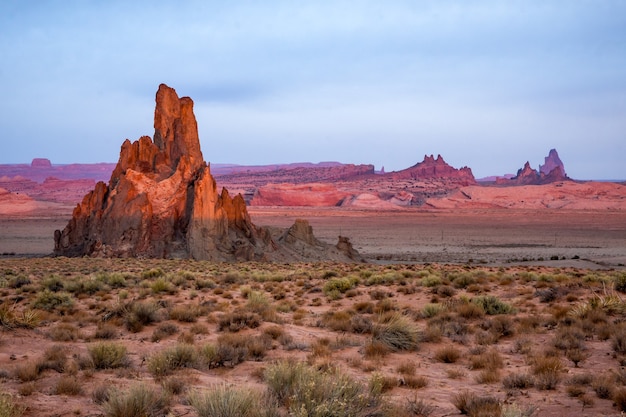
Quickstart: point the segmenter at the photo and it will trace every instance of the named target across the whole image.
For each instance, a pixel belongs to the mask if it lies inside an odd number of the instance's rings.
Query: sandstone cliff
[[[189,97],[178,98],[174,89],[162,84],[157,91],[154,121],[154,139],[145,136],[134,142],[127,140],[122,144],[119,160],[108,183],[98,182],[74,210],[72,218],[64,230],[55,232],[55,254],[62,256],[157,257],[178,257],[208,260],[281,260],[305,259],[285,245],[277,244],[269,231],[255,226],[251,221],[241,194],[232,198],[224,188],[219,192],[214,178],[202,155],[192,101]],[[337,247],[316,244],[313,251],[321,257],[331,249],[335,255]],[[344,260],[349,256],[340,254],[332,260]],[[345,248],[345,243],[340,239],[339,245]]]

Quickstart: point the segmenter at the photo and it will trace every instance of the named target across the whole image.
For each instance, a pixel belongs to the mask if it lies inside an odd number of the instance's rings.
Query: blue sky
[[[333,160],[348,163],[371,163],[388,171],[410,167],[428,154],[441,154],[453,167],[470,166],[476,177],[515,172],[527,160],[537,168],[552,147],[558,150],[570,177],[584,179],[626,179],[626,0],[518,1],[272,1],[32,1],[5,0],[0,3],[0,123],[2,146],[0,163],[21,163],[44,156],[56,163],[117,161],[122,140],[153,134],[154,95],[160,82],[175,88],[180,96],[192,96],[205,160],[215,163],[260,164]]]

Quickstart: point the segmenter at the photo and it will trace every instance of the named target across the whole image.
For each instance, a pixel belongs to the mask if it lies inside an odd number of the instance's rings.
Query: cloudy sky
[[[470,166],[476,177],[515,172],[527,160],[537,168],[552,147],[558,150],[570,177],[582,179],[626,179],[626,0],[547,0],[275,1],[37,1],[3,0],[0,4],[0,111],[1,163],[25,163],[36,157],[47,157],[54,163],[116,162],[122,140],[153,134],[154,94],[162,81],[194,100],[204,158],[213,163],[260,164],[332,160],[347,163],[371,163],[388,171],[410,167],[428,154],[441,154],[453,167]]]

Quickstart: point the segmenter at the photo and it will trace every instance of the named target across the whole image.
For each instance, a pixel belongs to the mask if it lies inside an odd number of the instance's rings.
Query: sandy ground
[[[335,243],[338,235],[347,235],[365,258],[372,262],[416,262],[471,263],[491,265],[525,265],[570,266],[585,268],[623,268],[626,263],[626,211],[538,210],[487,209],[481,210],[449,210],[363,211],[332,208],[282,208],[250,207],[249,211],[255,224],[289,228],[297,217],[309,219],[317,237],[329,243]],[[72,209],[68,205],[64,210],[32,212],[28,217],[0,216],[0,254],[13,254],[23,256],[43,256],[53,252],[53,230],[65,228]]]

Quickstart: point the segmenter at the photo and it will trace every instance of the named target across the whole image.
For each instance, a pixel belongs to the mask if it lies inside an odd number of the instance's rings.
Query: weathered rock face
[[[157,257],[178,257],[208,260],[291,260],[295,258],[292,251],[285,250],[275,243],[270,232],[253,225],[241,195],[231,197],[225,188],[219,194],[216,183],[201,153],[192,100],[188,97],[178,98],[174,89],[162,84],[156,93],[155,127],[154,141],[147,135],[132,143],[128,139],[122,144],[119,161],[113,171],[108,185],[99,181],[74,210],[72,218],[64,230],[55,232],[55,254],[62,256]]]
[[[560,169],[561,177],[566,177],[566,174],[563,162],[561,160],[556,149],[551,149],[548,155],[544,159],[544,165],[540,165],[539,172],[547,176],[549,176],[556,168]]]
[[[501,185],[536,185],[547,184],[566,180],[570,180],[565,173],[563,164],[559,157],[557,152],[555,149],[551,149],[548,156],[545,159],[544,165],[540,165],[539,171],[531,168],[530,163],[527,161],[522,169],[518,170],[517,175],[511,179],[499,178],[496,180],[496,184]]]
[[[440,154],[435,160],[433,155],[425,155],[423,161],[411,167],[404,170],[387,174],[397,180],[404,179],[437,179],[444,178],[453,180],[463,185],[470,185],[476,183],[473,173],[469,167],[464,167],[457,169],[446,163]]]

